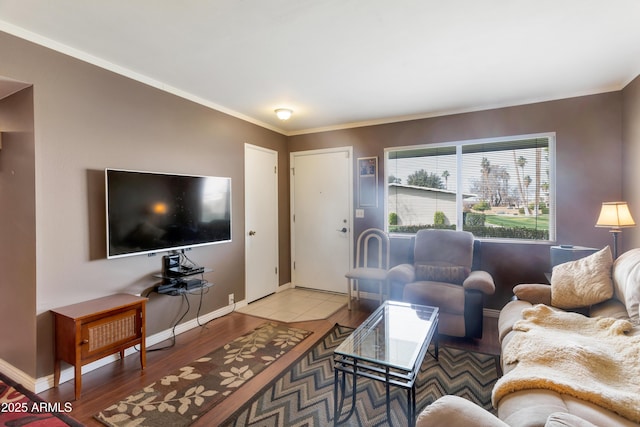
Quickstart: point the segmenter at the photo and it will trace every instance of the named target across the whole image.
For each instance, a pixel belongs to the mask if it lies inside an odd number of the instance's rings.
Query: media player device
[[[169,255],[163,256],[163,275],[167,276],[168,275],[169,275],[172,269],[176,269],[180,267],[180,256],[179,254],[175,254],[173,255]]]
[[[165,273],[166,276],[175,277],[183,277],[193,275],[200,274],[204,272],[204,267],[196,266],[190,267],[192,266],[179,266],[168,269]]]
[[[201,287],[204,283],[204,280],[196,279],[191,279],[182,282],[184,287],[188,290],[192,290],[192,289]]]

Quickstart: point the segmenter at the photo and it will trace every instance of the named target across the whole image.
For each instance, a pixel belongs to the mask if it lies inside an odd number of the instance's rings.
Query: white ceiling
[[[640,73],[640,0],[209,0],[174,1],[144,0],[0,0],[0,30],[30,40],[288,135],[367,124],[380,123],[563,98],[619,90]],[[279,106],[295,110],[291,120],[280,122],[273,112]]]

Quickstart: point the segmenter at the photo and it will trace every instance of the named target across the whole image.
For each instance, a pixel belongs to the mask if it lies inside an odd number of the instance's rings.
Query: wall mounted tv
[[[107,257],[112,258],[141,254],[177,250],[191,247],[231,241],[231,178],[206,176],[184,175],[111,169],[105,169],[106,189]]]

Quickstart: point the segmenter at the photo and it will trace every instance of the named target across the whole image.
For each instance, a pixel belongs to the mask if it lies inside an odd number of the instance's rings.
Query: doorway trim
[[[354,219],[354,208],[353,203],[354,197],[353,184],[354,180],[353,175],[354,162],[353,153],[353,146],[342,146],[332,148],[316,149],[290,152],[290,184],[289,188],[290,192],[290,222],[291,272],[291,287],[296,288],[295,269],[296,250],[295,243],[296,239],[295,232],[294,210],[295,204],[295,161],[296,157],[320,154],[346,152],[348,156],[348,182],[346,183],[348,191],[348,227],[349,231],[348,248],[349,257],[348,264],[348,269],[353,265],[354,253],[354,240],[353,235],[354,227],[353,223]],[[345,294],[347,289],[345,287]]]
[[[245,208],[245,231],[244,235],[245,255],[245,301],[250,302],[278,291],[279,285],[279,234],[278,229],[279,215],[278,213],[279,209],[278,178],[279,174],[278,157],[278,152],[274,150],[246,143],[244,145]],[[275,167],[273,178],[271,191],[275,194],[275,198],[271,200],[268,208],[272,210],[273,218],[273,222],[272,226],[275,233],[272,250],[275,256],[273,269],[274,267],[275,271],[264,271],[265,279],[269,277],[273,278],[273,283],[267,283],[264,288],[270,292],[264,295],[260,292],[258,298],[253,298],[249,289],[251,275],[249,270],[251,266],[260,264],[249,259],[250,257],[250,248],[252,236],[250,228],[255,222],[249,215],[258,215],[258,212],[249,212],[247,200],[248,196],[251,192],[247,190],[250,181],[248,178],[247,161],[248,151],[265,153],[273,157],[273,163],[269,162],[268,168]],[[264,188],[268,181],[266,179],[260,183],[260,189]]]

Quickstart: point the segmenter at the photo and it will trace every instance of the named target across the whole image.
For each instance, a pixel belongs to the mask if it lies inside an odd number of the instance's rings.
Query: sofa
[[[503,375],[493,387],[492,399],[496,416],[460,396],[443,396],[425,408],[416,419],[417,426],[509,426],[513,427],[558,426],[640,426],[640,248],[629,250],[613,262],[610,249],[606,247],[590,256],[553,267],[551,284],[521,284],[514,287],[514,297],[500,312],[498,323]]]

